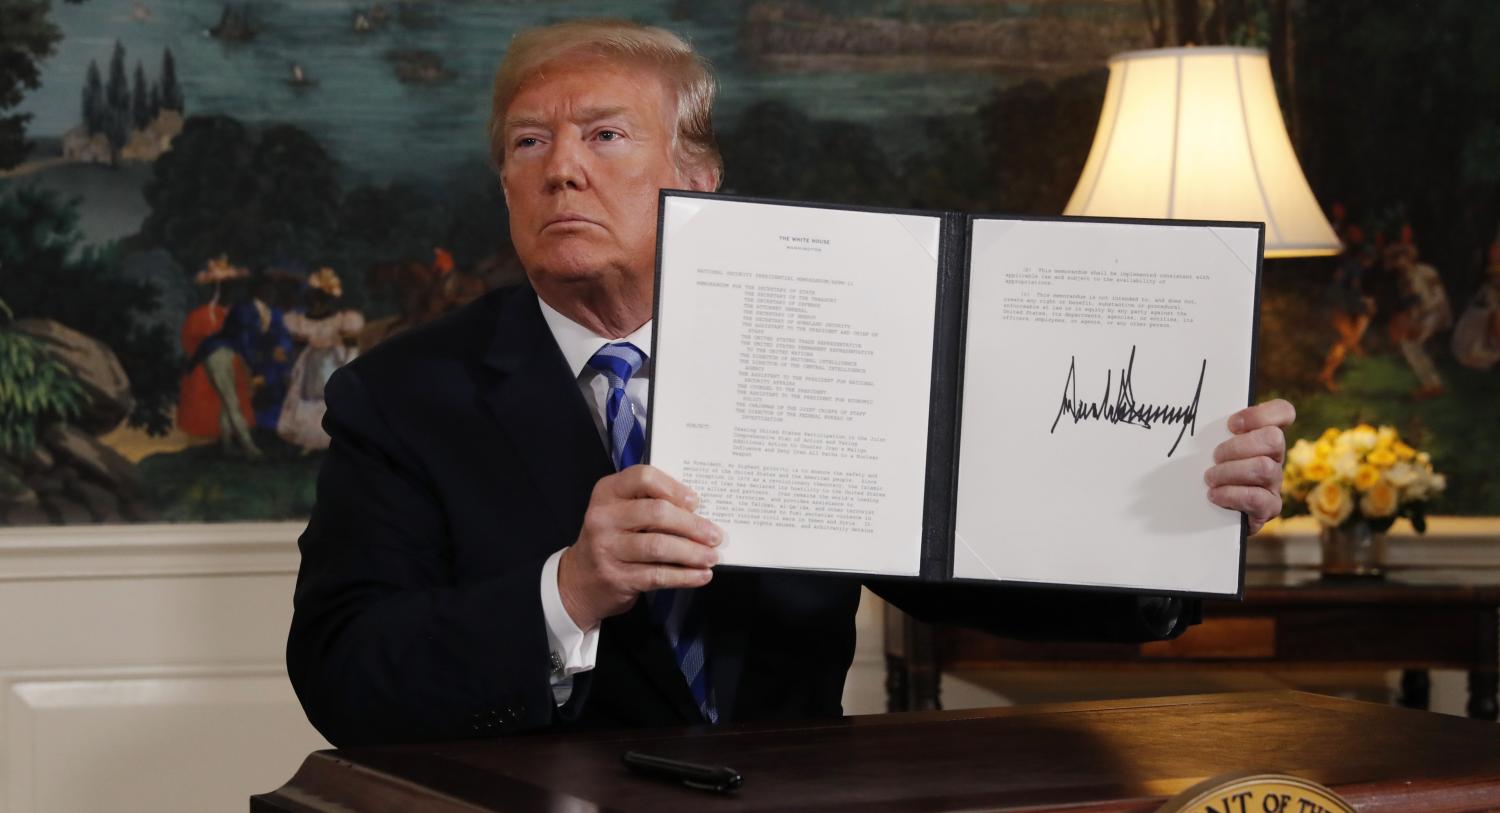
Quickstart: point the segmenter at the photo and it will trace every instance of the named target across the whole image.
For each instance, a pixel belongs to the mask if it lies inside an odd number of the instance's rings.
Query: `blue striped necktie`
[[[717,723],[718,715],[710,687],[703,637],[704,620],[692,589],[653,590],[647,597],[653,619],[666,634],[678,665],[704,718],[711,723]],[[644,417],[644,411],[625,391],[626,384],[645,362],[645,353],[628,342],[606,344],[590,358],[588,366],[606,376],[609,386],[605,409],[606,425],[611,457],[617,469],[622,470],[640,462],[644,449],[644,435],[638,418]]]

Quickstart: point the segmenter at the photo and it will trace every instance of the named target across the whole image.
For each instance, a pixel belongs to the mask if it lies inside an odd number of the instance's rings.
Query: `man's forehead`
[[[643,66],[628,66],[590,61],[584,64],[556,67],[545,66],[523,83],[507,109],[505,124],[507,128],[546,123],[556,119],[579,123],[614,117],[648,117],[666,108],[668,102],[666,86],[657,72]]]

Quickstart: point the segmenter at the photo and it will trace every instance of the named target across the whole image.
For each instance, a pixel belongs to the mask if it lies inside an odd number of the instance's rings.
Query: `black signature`
[[[1138,404],[1133,397],[1132,375],[1136,348],[1132,346],[1129,363],[1122,373],[1117,394],[1111,404],[1112,370],[1108,371],[1103,395],[1097,402],[1085,403],[1078,398],[1075,369],[1076,357],[1071,359],[1059,410],[1049,433],[1055,433],[1056,426],[1064,414],[1071,415],[1075,424],[1087,420],[1102,420],[1117,424],[1127,424],[1149,429],[1156,423],[1169,425],[1180,424],[1182,428],[1167,455],[1172,456],[1184,434],[1191,430],[1195,433],[1199,404],[1206,368],[1206,358],[1202,363],[1196,389],[1190,405],[1176,407],[1164,405]]]

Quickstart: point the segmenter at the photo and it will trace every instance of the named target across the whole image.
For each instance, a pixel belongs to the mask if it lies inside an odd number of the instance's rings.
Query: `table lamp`
[[[1110,74],[1096,136],[1077,185],[1065,209],[1065,215],[1259,221],[1266,223],[1265,257],[1274,258],[1338,254],[1341,244],[1315,199],[1296,158],[1281,115],[1265,50],[1237,47],[1187,47],[1136,51],[1117,54],[1109,60]]]

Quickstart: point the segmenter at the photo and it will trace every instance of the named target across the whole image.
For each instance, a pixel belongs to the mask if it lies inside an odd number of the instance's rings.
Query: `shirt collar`
[[[544,319],[575,377],[582,375],[587,368],[587,363],[603,345],[626,340],[647,355],[646,368],[650,366],[649,355],[651,349],[653,322],[649,320],[624,339],[610,339],[598,336],[589,329],[571,319],[552,307],[538,296],[538,301]]]

